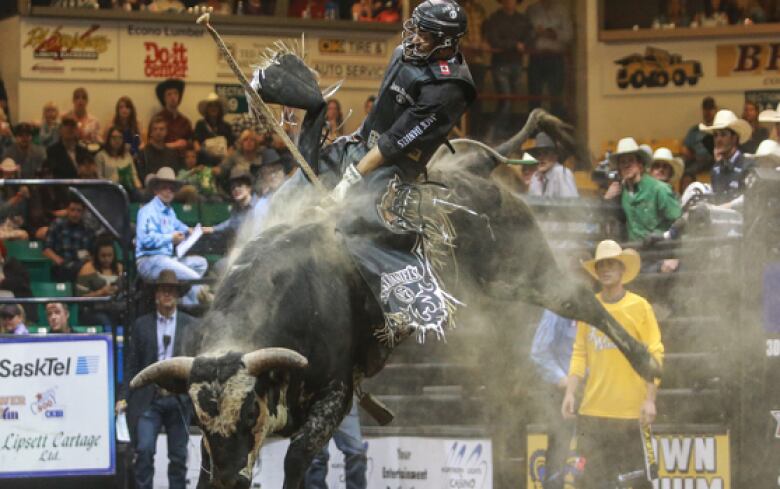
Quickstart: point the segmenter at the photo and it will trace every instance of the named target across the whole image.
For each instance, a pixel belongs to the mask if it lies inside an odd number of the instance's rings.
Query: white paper
[[[178,244],[176,249],[176,253],[178,258],[182,258],[200,238],[203,234],[202,227],[200,223],[195,226],[192,232],[185,240]]]
[[[126,414],[123,412],[116,416],[116,440],[120,442],[130,442],[130,438],[129,431],[126,418]]]

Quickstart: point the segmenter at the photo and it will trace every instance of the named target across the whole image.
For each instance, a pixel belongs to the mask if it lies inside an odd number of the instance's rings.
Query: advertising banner
[[[116,23],[98,22],[72,22],[61,20],[36,20],[22,20],[20,29],[21,41],[21,76],[26,78],[68,80],[118,80],[118,27]]]
[[[485,439],[456,439],[413,437],[382,437],[365,439],[368,460],[366,477],[368,488],[419,489],[493,489],[492,443]],[[252,487],[282,487],[284,478],[284,459],[289,442],[285,440],[273,439],[265,443],[255,467]],[[330,489],[346,489],[343,455],[331,440],[329,447],[330,456],[327,483]],[[161,435],[158,439],[155,461],[155,488],[167,488],[167,441]],[[200,436],[192,436],[189,443],[187,485],[192,488],[196,485],[201,461]]]
[[[228,35],[223,37],[225,43],[245,75],[250,79],[254,68],[267,53],[279,50],[281,45],[294,51],[299,55],[303,54],[307,59],[317,41],[308,35],[295,37],[281,35],[277,36],[244,36]],[[216,54],[216,80],[228,80],[234,83],[235,77],[221,53],[217,49]]]
[[[709,94],[726,91],[743,92],[747,90],[771,89],[780,86],[780,43],[759,40],[746,44],[732,44],[718,45],[706,40],[690,41],[672,41],[652,43],[606,44],[600,44],[601,58],[607,61],[600,75],[603,95],[649,95],[660,94],[703,93]]]
[[[654,489],[674,489],[681,488],[704,489],[731,489],[729,433],[719,434],[654,434],[653,447],[658,463],[659,478],[653,482]],[[547,435],[543,433],[529,433],[527,438],[528,462],[526,488],[531,489],[542,489],[542,482],[545,471],[545,453],[547,446]],[[565,482],[565,489],[574,489],[577,475],[581,469],[577,465],[582,462],[573,452],[567,462]],[[583,464],[587,471],[587,459]]]
[[[108,475],[114,473],[115,464],[113,372],[112,341],[110,336],[50,335],[46,336],[28,336],[0,337],[0,478],[19,477],[45,477],[65,475]]]

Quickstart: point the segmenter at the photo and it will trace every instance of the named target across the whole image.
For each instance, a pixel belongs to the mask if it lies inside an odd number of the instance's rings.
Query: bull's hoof
[[[382,426],[389,424],[394,418],[394,413],[385,405],[375,397],[368,393],[363,393],[359,398],[360,406]]]

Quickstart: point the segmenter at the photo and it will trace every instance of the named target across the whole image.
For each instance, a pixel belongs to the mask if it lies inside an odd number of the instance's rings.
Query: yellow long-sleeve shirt
[[[647,384],[633,369],[627,360],[610,339],[604,334],[586,323],[577,322],[577,332],[572,354],[569,373],[581,377],[588,374],[582,402],[579,411],[581,415],[626,419],[638,419],[641,406],[647,395]],[[659,328],[651,305],[644,298],[627,291],[625,295],[618,303],[605,303],[599,293],[597,298],[611,315],[625,328],[630,335],[647,346],[649,351],[659,363],[662,361],[664,349]]]

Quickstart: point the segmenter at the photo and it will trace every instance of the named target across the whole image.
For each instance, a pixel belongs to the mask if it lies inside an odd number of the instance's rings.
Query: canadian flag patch
[[[448,64],[446,60],[441,60],[440,59],[439,64],[440,71],[442,75],[449,75],[451,74],[450,69]]]

